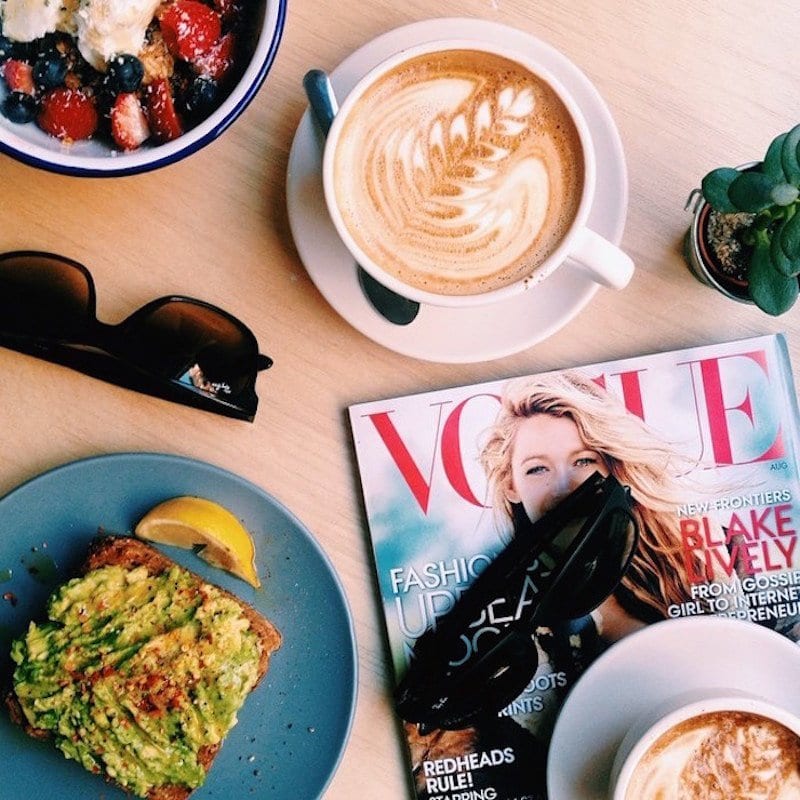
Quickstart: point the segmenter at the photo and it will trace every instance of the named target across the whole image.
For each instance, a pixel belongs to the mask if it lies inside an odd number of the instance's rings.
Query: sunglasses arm
[[[211,397],[186,384],[158,378],[117,356],[113,356],[98,348],[88,346],[49,342],[13,336],[13,340],[5,341],[6,337],[1,337],[3,345],[20,352],[74,369],[92,377],[132,390],[244,421],[253,421],[257,406],[257,397],[252,389],[246,390],[237,398],[244,401],[240,406],[217,397]]]

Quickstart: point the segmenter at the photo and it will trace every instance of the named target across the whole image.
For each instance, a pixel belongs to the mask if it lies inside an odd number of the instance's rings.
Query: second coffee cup
[[[525,56],[496,45],[470,40],[448,40],[427,43],[393,55],[364,76],[345,99],[327,138],[323,162],[325,200],[336,229],[355,259],[382,284],[419,302],[445,306],[468,306],[493,302],[534,287],[568,259],[603,285],[623,289],[633,273],[633,263],[623,251],[586,227],[595,191],[595,153],[587,123],[573,99],[548,72]]]
[[[671,699],[659,707],[652,709],[634,724],[620,746],[612,768],[609,800],[653,800],[676,797],[697,800],[709,798],[800,798],[800,718],[788,710],[746,693],[729,690],[707,689]]]

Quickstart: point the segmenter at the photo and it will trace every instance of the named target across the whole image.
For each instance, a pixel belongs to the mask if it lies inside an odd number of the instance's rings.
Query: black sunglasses
[[[259,402],[254,387],[257,373],[272,366],[272,359],[259,353],[255,335],[242,322],[216,306],[189,297],[174,295],[153,300],[116,325],[101,323],[96,316],[96,293],[91,273],[78,262],[54,254],[31,251],[19,251],[0,254],[0,346],[64,365],[114,384],[237,419],[253,421]]]
[[[537,627],[585,616],[613,592],[628,567],[638,540],[638,529],[631,514],[629,493],[613,476],[603,477],[597,472],[535,523],[521,519],[514,538],[465,591],[450,611],[415,642],[409,668],[394,692],[399,714],[405,721],[417,723],[423,733],[437,728],[456,729],[472,725],[477,718],[499,712],[520,695],[533,676],[539,663],[534,634]]]

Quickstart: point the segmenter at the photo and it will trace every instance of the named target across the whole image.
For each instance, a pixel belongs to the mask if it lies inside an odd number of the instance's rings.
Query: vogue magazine
[[[419,800],[516,800],[545,798],[545,766],[548,743],[558,711],[575,680],[601,653],[628,634],[654,622],[701,614],[727,615],[775,629],[795,641],[800,638],[800,576],[797,402],[784,338],[772,335],[356,404],[348,409],[395,682],[400,683],[415,658],[414,643],[444,619],[467,589],[525,526],[538,520],[593,475],[612,476],[626,489],[639,538],[620,583],[592,608],[540,620],[530,632],[522,691],[500,709],[472,717],[464,724],[433,725],[398,718],[407,745],[410,776]],[[530,612],[529,598],[502,594],[462,631],[459,642],[465,660],[479,652],[485,631],[497,632]],[[480,711],[483,695],[477,686],[468,700]]]

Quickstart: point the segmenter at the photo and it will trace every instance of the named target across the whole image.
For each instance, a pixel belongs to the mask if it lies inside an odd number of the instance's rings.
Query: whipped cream
[[[78,48],[84,58],[97,69],[104,70],[108,59],[117,54],[138,54],[143,47],[146,30],[163,0],[0,0],[0,14],[2,18],[4,35],[15,41],[28,42],[55,31],[67,32],[76,36]]]
[[[17,0],[0,0],[0,15],[3,27],[3,34],[13,41],[28,42],[42,37],[48,33],[57,31],[72,32],[74,28],[71,18],[79,0]]]
[[[86,60],[96,68],[103,70],[105,64],[113,55],[126,53],[135,55],[140,52],[144,43],[146,30],[163,0],[82,0],[76,14],[78,49]]]

